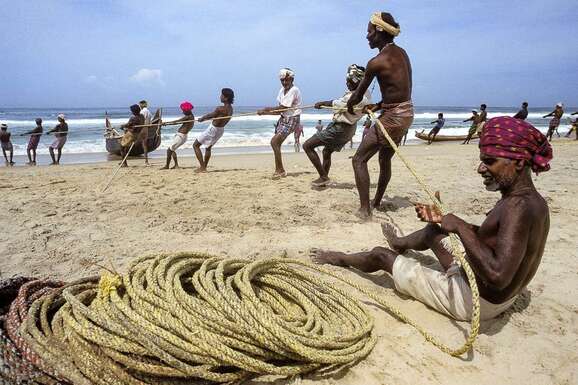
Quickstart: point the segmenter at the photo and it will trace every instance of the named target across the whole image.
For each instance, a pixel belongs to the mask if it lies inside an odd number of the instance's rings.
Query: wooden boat
[[[162,109],[158,109],[151,121],[151,123],[156,125],[142,128],[148,130],[147,149],[149,153],[154,151],[160,146],[161,142]],[[111,154],[121,156],[121,148],[120,141],[123,135],[123,133],[115,129],[110,122],[107,115],[105,118],[105,130],[106,150]],[[140,141],[135,143],[130,152],[129,156],[138,156],[144,154],[144,149]]]
[[[464,141],[467,137],[467,135],[442,135],[438,134],[433,141],[434,142],[453,141]],[[428,136],[428,134],[424,131],[420,131],[422,132],[416,132],[415,135],[418,138],[425,141],[429,141]],[[474,134],[471,139],[478,139],[478,135]]]

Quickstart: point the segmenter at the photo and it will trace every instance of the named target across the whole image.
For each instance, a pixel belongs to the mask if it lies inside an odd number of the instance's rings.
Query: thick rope
[[[319,369],[354,363],[370,354],[377,341],[371,315],[345,290],[336,286],[329,276],[341,279],[335,273],[307,262],[285,259],[252,260],[214,257],[206,254],[183,253],[136,259],[123,276],[104,273],[99,282],[87,280],[68,285],[63,290],[46,295],[33,303],[21,333],[47,364],[52,364],[59,374],[75,384],[107,384],[182,383],[186,380],[202,379],[217,382],[241,381],[257,375],[269,374],[289,377]],[[321,277],[310,270],[327,273]]]
[[[449,237],[451,245],[451,253],[457,260],[466,274],[472,294],[473,310],[472,308],[471,330],[465,342],[460,348],[452,349],[445,345],[440,341],[431,335],[423,328],[413,321],[408,319],[404,316],[403,320],[414,327],[430,342],[443,351],[453,356],[458,356],[470,350],[479,332],[480,312],[479,292],[475,276],[470,266],[465,257],[465,254],[459,245],[460,241],[458,235],[451,233]],[[421,187],[428,195],[435,206],[444,214],[446,211],[441,201],[437,199],[434,193],[423,180],[411,164],[400,151],[397,145],[392,139],[380,120],[378,119],[373,111],[369,111],[368,114],[372,120],[379,128],[395,152],[406,167],[416,179]]]

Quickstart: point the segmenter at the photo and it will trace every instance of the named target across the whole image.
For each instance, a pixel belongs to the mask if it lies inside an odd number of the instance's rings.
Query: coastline
[[[232,257],[269,258],[277,255],[307,260],[309,248],[316,247],[352,252],[386,244],[378,223],[391,220],[403,235],[420,227],[411,202],[425,199],[414,179],[396,157],[393,162],[393,175],[384,203],[370,222],[360,222],[354,215],[359,203],[349,156],[354,152],[347,149],[335,154],[331,171],[332,183],[328,189],[314,190],[309,184],[317,176],[305,153],[284,153],[284,162],[289,177],[272,182],[273,162],[272,154],[217,155],[212,158],[208,174],[194,174],[195,158],[184,156],[179,170],[159,170],[163,158],[153,157],[153,167],[144,167],[141,159],[129,160],[129,168],[122,169],[106,193],[99,192],[116,167],[116,161],[73,165],[0,168],[0,211],[6,214],[0,217],[0,241],[0,277],[24,274],[69,280],[100,273],[99,265],[123,271],[134,257],[162,251],[200,251]],[[509,311],[493,320],[484,322],[473,352],[463,360],[449,357],[430,345],[413,329],[397,320],[382,309],[365,301],[374,320],[379,343],[367,358],[338,375],[324,380],[331,384],[440,384],[465,382],[493,385],[501,383],[571,384],[578,376],[575,342],[578,337],[578,308],[574,294],[578,291],[575,240],[575,220],[578,210],[574,204],[578,187],[574,164],[578,142],[555,140],[552,170],[532,179],[550,206],[551,228],[542,263],[534,279]],[[477,144],[462,146],[456,143],[430,145],[406,146],[401,149],[427,183],[440,191],[444,203],[459,216],[473,223],[480,223],[500,196],[486,191],[476,171],[478,160]],[[468,329],[468,324],[453,322],[417,302],[395,293],[391,278],[381,271],[370,275],[348,270],[346,276],[375,291],[451,345],[458,345]],[[429,251],[410,254],[429,266],[438,265]],[[369,163],[373,192],[377,175],[376,155]],[[319,381],[305,375],[301,383],[314,384]]]

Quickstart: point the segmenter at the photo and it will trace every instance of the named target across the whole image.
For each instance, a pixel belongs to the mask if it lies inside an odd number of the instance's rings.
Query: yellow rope
[[[471,330],[465,342],[460,348],[452,349],[445,345],[440,341],[431,335],[418,324],[404,316],[397,315],[407,323],[413,326],[430,342],[443,351],[453,356],[458,356],[470,350],[479,332],[480,310],[479,291],[474,274],[462,251],[459,246],[459,239],[456,234],[451,233],[449,237],[451,243],[452,253],[463,269],[466,274],[472,294],[473,307],[472,311]],[[381,122],[376,116],[374,112],[369,111],[368,114],[374,123],[378,126],[390,145],[403,163],[416,179],[422,188],[428,195],[435,206],[439,208],[442,214],[447,213],[441,201],[437,199],[434,193],[422,179],[411,164],[400,151]]]

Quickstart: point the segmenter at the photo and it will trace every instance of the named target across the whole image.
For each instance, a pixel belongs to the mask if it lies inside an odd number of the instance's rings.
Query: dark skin
[[[553,116],[559,119],[561,119],[564,113],[563,108],[558,106],[556,106],[555,110],[548,114],[543,116],[543,118],[547,118],[548,117]],[[554,133],[555,132],[559,138],[561,136],[560,135],[558,131],[558,127],[554,127],[556,128],[549,128],[549,129],[546,135],[549,141],[551,141]]]
[[[213,119],[212,123],[214,127],[224,127],[231,119],[230,117],[233,113],[233,109],[232,105],[225,95],[221,94],[220,100],[223,105],[218,107],[212,112],[205,115],[199,118],[199,123],[211,119]],[[210,160],[212,151],[212,146],[208,146],[205,150],[204,158],[201,149],[201,143],[195,140],[193,146],[195,154],[200,166],[194,172],[206,172],[209,160]]]
[[[41,135],[43,131],[42,124],[41,122],[37,121],[36,124],[37,124],[36,128],[32,130],[22,134],[22,136],[27,135]],[[33,149],[27,149],[27,155],[29,160],[29,164],[32,165],[36,165],[36,148],[31,148]]]
[[[282,159],[281,146],[288,136],[281,133],[276,133],[272,138],[270,143],[274,153],[275,167],[274,177],[284,175],[285,172]],[[275,107],[267,107],[257,111],[258,115],[279,115],[282,113],[274,110],[285,109],[292,106],[283,106],[281,104]],[[294,82],[294,78],[288,76],[283,79],[279,79],[286,95],[293,86]]]
[[[131,119],[128,123],[121,126],[121,128],[133,132],[138,135],[140,132],[139,128],[132,127],[135,125],[140,124],[138,125],[144,124],[144,117],[140,116],[140,111],[133,111],[133,116],[139,119]],[[124,145],[121,149],[121,156],[124,160],[120,167],[129,167],[125,158],[129,150],[130,146],[124,147]],[[149,128],[144,128],[147,129]]]
[[[480,121],[480,116],[477,112],[473,112],[473,114],[470,118],[463,121],[464,122],[472,121],[474,123],[471,125],[478,125],[481,120]],[[462,144],[468,144],[475,133],[475,131],[471,129],[470,129],[466,138]]]
[[[162,125],[184,122],[179,128],[178,132],[186,135],[193,128],[194,124],[194,116],[191,111],[183,111],[184,116],[174,121],[165,123]],[[172,159],[174,161],[174,165],[171,169],[179,168],[177,156],[176,151],[172,151],[172,149],[168,147],[167,152],[166,165],[160,169],[169,169],[170,163]]]
[[[348,109],[352,114],[354,106],[358,104],[374,79],[377,78],[382,97],[382,102],[367,106],[367,110],[376,111],[380,109],[382,104],[402,103],[411,99],[412,81],[412,69],[408,55],[403,49],[393,44],[393,36],[377,30],[373,24],[369,23],[367,31],[367,39],[371,49],[379,49],[379,53],[367,63],[365,75],[356,90],[348,101]],[[381,205],[381,201],[391,177],[391,160],[395,152],[392,148],[368,141],[364,138],[358,148],[352,160],[356,183],[360,201],[360,208],[357,214],[360,218],[365,219],[371,217],[372,209]],[[374,198],[370,204],[370,178],[367,163],[378,151],[380,170],[377,189]]]
[[[431,144],[435,139],[439,131],[434,128],[435,129],[432,129],[428,135],[428,145],[432,145]],[[442,119],[444,115],[438,114],[438,120],[437,120],[430,122],[430,124],[432,124],[437,123],[439,119]]]
[[[342,266],[351,266],[366,272],[385,270],[391,274],[397,255],[408,250],[432,250],[445,270],[449,268],[453,260],[452,255],[442,246],[441,241],[451,233],[457,234],[465,247],[468,261],[473,269],[481,296],[491,303],[500,304],[514,297],[524,289],[535,275],[542,257],[549,229],[549,212],[547,204],[534,187],[529,168],[523,160],[512,160],[481,155],[478,173],[483,177],[487,191],[500,191],[502,197],[488,214],[481,226],[472,225],[453,214],[442,215],[436,207],[424,204],[415,204],[417,216],[420,220],[429,223],[425,228],[405,237],[398,237],[391,225],[383,225],[383,231],[391,248],[378,247],[368,252],[352,254],[318,250],[312,250],[312,259],[319,263],[327,263]]]
[[[329,178],[328,176],[331,165],[331,156],[334,151],[326,147],[325,146],[322,153],[323,157],[323,164],[321,161],[315,149],[320,146],[325,145],[318,137],[314,135],[303,143],[303,149],[313,165],[316,169],[320,177],[313,182],[314,185],[321,185],[328,182]],[[321,101],[315,104],[315,109],[320,109],[323,107],[329,107],[333,106],[333,100]],[[354,91],[358,85],[348,79],[346,81],[346,85],[349,91]]]
[[[2,142],[8,142],[10,141],[11,133],[6,131],[8,130],[4,128],[3,127],[0,131],[0,138]],[[5,158],[6,164],[11,166],[14,165],[13,158],[13,150],[10,150],[10,155],[9,159],[5,151],[6,150],[2,149],[3,154]]]

